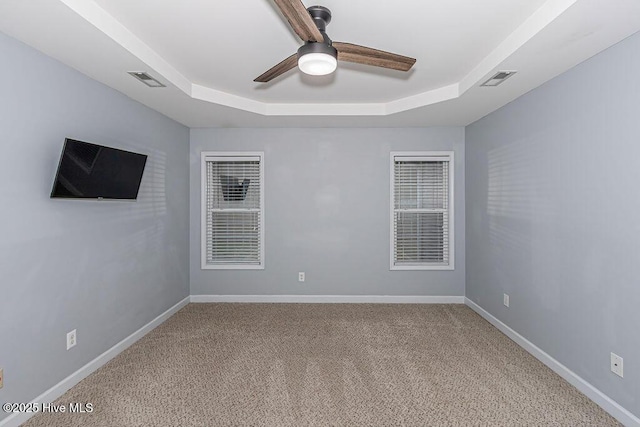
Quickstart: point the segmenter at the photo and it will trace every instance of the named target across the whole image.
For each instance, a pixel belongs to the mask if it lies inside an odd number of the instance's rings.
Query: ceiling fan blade
[[[297,35],[304,41],[323,42],[324,38],[314,22],[313,19],[301,1],[302,0],[274,0],[274,1]]]
[[[297,53],[295,53],[270,69],[255,79],[254,78],[254,82],[268,82],[273,79],[296,67],[298,58],[297,57]]]
[[[416,59],[375,49],[349,43],[337,42],[332,42],[333,47],[337,49],[338,53],[338,60],[369,65],[403,71],[407,71],[415,64]]]

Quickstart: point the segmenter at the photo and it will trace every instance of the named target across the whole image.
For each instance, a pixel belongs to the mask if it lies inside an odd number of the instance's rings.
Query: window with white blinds
[[[454,269],[453,248],[453,152],[434,152],[400,153],[391,153],[391,270]]]
[[[264,269],[264,210],[263,153],[224,153],[204,152],[202,156],[202,269]]]

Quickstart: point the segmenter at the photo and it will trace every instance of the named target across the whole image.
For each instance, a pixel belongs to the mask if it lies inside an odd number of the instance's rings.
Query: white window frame
[[[390,218],[390,270],[455,270],[455,249],[454,244],[455,240],[454,227],[455,222],[454,199],[454,151],[427,151],[415,152],[390,152]],[[449,262],[447,265],[441,264],[420,263],[399,265],[395,265],[395,238],[394,229],[395,197],[395,162],[398,157],[409,161],[413,160],[426,161],[430,160],[441,161],[449,161],[449,239],[448,244],[449,252],[448,256]]]
[[[219,152],[207,151],[201,153],[201,269],[225,269],[250,270],[265,269],[265,237],[264,192],[264,152]],[[206,243],[207,215],[206,209],[207,205],[206,199],[207,183],[207,161],[211,160],[218,161],[244,161],[257,157],[259,158],[260,194],[260,257],[259,264],[247,265],[249,264],[208,264],[207,261]]]

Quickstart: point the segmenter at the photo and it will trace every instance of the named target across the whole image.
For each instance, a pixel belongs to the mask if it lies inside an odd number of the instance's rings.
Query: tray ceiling
[[[190,127],[261,126],[420,126],[469,124],[640,29],[640,2],[631,0],[453,0],[445,2],[428,0],[399,0],[392,2],[323,0],[322,5],[330,8],[334,17],[326,30],[333,40],[351,42],[417,58],[416,66],[408,73],[340,62],[334,75],[318,77],[307,76],[295,69],[266,84],[252,82],[255,77],[296,51],[301,44],[271,0],[236,0],[232,2],[214,2],[203,0],[160,1],[154,0],[4,0],[0,6],[0,30]],[[498,70],[518,70],[517,74],[495,89],[478,86]],[[128,75],[127,71],[146,71],[168,87],[150,89]]]

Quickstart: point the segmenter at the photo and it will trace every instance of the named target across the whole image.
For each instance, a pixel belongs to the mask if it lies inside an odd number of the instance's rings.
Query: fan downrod
[[[322,32],[326,31],[326,26],[330,23],[332,15],[331,16],[331,12],[327,7],[317,5],[307,8],[307,10],[313,19],[318,29]]]

